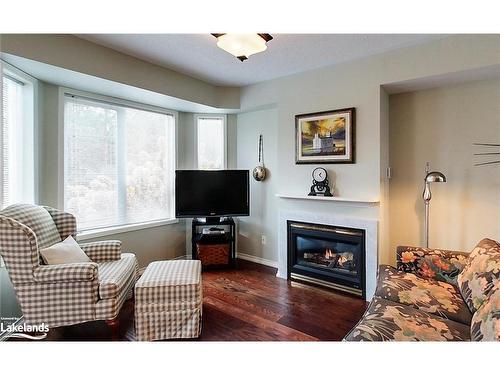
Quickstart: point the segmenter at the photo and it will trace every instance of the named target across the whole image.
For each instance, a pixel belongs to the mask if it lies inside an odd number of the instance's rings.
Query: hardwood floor
[[[273,341],[277,340],[296,341],[341,340],[356,323],[364,312],[367,304],[360,299],[349,295],[287,281],[275,277],[276,269],[245,261],[239,260],[236,269],[226,270],[210,270],[203,273],[204,302],[203,307],[203,327],[200,341]],[[47,340],[110,340],[110,331],[104,322],[90,322],[74,326],[51,329]],[[135,340],[133,317],[133,301],[126,301],[120,315],[120,340]]]

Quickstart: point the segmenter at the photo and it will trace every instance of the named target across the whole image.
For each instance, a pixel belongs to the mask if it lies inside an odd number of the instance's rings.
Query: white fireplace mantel
[[[312,200],[323,201],[339,202],[350,203],[355,203],[371,205],[376,205],[380,203],[379,199],[357,198],[344,197],[336,196],[332,197],[318,196],[313,196],[293,194],[276,194],[276,197],[284,199]]]
[[[288,254],[287,245],[287,221],[298,221],[317,224],[355,228],[365,230],[365,241],[366,297],[367,301],[371,300],[375,292],[377,279],[378,257],[378,220],[373,220],[334,214],[317,213],[283,210],[279,212],[278,254],[278,268],[277,277],[287,279],[287,258]]]

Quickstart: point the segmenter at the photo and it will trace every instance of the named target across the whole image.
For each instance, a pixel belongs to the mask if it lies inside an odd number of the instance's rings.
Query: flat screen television
[[[223,170],[211,171],[189,170],[177,170],[175,181],[175,196],[176,218],[224,217],[249,216],[249,170]]]

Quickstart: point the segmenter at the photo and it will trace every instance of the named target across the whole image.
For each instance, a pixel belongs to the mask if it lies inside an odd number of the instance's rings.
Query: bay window
[[[196,115],[195,118],[196,124],[197,163],[198,169],[208,170],[215,169],[226,169],[226,120],[225,116],[211,115]]]
[[[2,82],[1,97],[2,121],[0,129],[0,143],[1,147],[0,158],[0,208],[16,203],[35,203],[35,197],[35,94],[36,80],[2,61],[1,74]]]
[[[76,215],[79,231],[153,222],[174,219],[174,176],[176,164],[175,117],[174,113],[156,108],[122,101],[82,96],[66,93],[64,97],[64,184],[63,193],[65,210]]]

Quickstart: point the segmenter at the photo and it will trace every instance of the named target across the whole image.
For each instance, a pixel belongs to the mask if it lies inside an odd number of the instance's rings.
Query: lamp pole
[[[422,196],[424,201],[425,209],[425,220],[424,224],[425,238],[425,247],[429,248],[429,222],[430,202],[432,195],[430,187],[431,183],[436,182],[446,182],[446,178],[444,174],[440,172],[435,171],[431,172],[430,169],[430,165],[428,161],[426,164],[426,175],[424,179],[425,184],[424,189]]]
[[[424,226],[425,230],[425,247],[428,248],[429,246],[429,207],[430,201],[425,201],[425,222]]]

